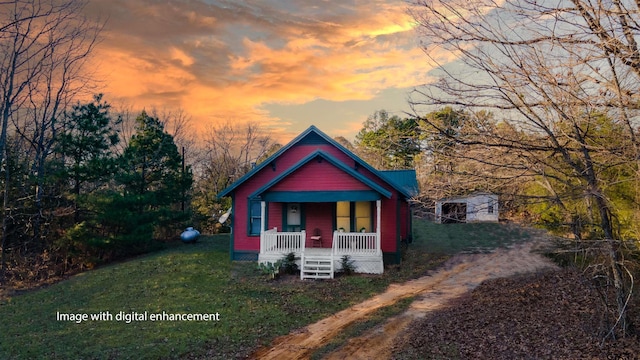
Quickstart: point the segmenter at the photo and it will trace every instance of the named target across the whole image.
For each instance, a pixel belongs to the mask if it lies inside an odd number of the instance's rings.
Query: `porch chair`
[[[319,228],[315,228],[313,231],[313,235],[309,238],[311,239],[313,243],[312,244],[313,247],[323,247],[322,240],[321,231]]]

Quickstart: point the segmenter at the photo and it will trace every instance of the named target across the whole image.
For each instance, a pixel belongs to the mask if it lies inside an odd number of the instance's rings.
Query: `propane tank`
[[[199,236],[200,236],[200,232],[192,227],[188,227],[181,235],[181,240],[185,243],[195,243]]]

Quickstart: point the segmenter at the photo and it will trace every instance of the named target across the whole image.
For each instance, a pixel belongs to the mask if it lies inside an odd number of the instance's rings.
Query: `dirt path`
[[[278,338],[271,347],[258,350],[252,357],[262,359],[307,359],[314,351],[327,343],[343,329],[354,322],[363,318],[380,308],[391,305],[404,298],[418,295],[418,299],[412,303],[409,309],[403,314],[390,319],[380,327],[372,330],[360,337],[352,339],[343,347],[328,355],[326,359],[384,359],[390,356],[390,345],[398,334],[413,320],[446,304],[449,300],[459,296],[479,285],[483,280],[536,271],[545,268],[554,266],[550,261],[530,251],[534,243],[518,244],[510,249],[501,249],[489,254],[456,255],[448,261],[442,269],[433,274],[401,284],[392,284],[385,292],[308,326],[297,332]]]

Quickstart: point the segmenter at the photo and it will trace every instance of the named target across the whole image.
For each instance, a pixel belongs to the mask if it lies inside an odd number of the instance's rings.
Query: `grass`
[[[464,252],[484,252],[501,247],[510,246],[530,239],[531,235],[524,229],[514,224],[488,223],[437,224],[432,222],[417,220],[414,223],[414,237],[416,241],[416,247],[433,253],[454,254]]]
[[[58,359],[81,358],[101,359],[118,358],[178,358],[182,356],[205,356],[209,358],[227,358],[245,355],[256,347],[269,344],[273,339],[364,300],[386,288],[389,283],[416,276],[409,268],[391,268],[386,276],[343,276],[330,281],[300,281],[295,277],[284,277],[280,280],[267,281],[252,262],[229,262],[228,235],[204,237],[197,244],[180,246],[142,257],[83,273],[56,284],[31,291],[0,301],[0,359]],[[219,321],[131,321],[116,321],[116,315],[121,311],[125,313],[188,313],[192,314],[219,313]],[[107,311],[114,317],[112,321],[57,321],[57,312],[72,314],[94,314]],[[424,260],[419,269],[438,266],[439,262],[434,257],[434,261]]]
[[[507,241],[519,234],[512,229],[503,229],[497,224],[436,225],[415,220],[416,239],[404,255],[402,264],[388,267],[383,275],[340,276],[333,280],[319,281],[299,281],[297,277],[287,276],[271,282],[258,271],[255,262],[229,262],[228,235],[204,237],[196,244],[176,246],[156,253],[82,273],[62,282],[0,300],[0,359],[119,359],[196,358],[242,358],[258,347],[268,345],[277,337],[314,322],[384,291],[390,283],[400,282],[423,275],[437,267],[452,253],[459,249],[477,246],[485,247],[500,241]],[[183,313],[192,314],[219,313],[219,321],[116,321],[115,316],[121,311],[125,313]],[[115,318],[111,321],[57,321],[56,313],[93,314],[109,311]]]

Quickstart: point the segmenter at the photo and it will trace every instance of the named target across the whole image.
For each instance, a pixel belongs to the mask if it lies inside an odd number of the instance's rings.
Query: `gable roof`
[[[327,143],[337,148],[351,158],[360,166],[365,168],[377,176],[403,195],[408,198],[412,197],[414,194],[407,189],[404,185],[406,181],[397,183],[398,179],[393,175],[389,175],[385,176],[383,172],[377,170],[352,152],[336,141],[321,131],[316,126],[312,125],[310,127],[297,136],[295,138],[272,155],[218,194],[217,197],[220,198],[229,195],[239,186],[261,170],[272,163],[275,159],[298,143],[316,144],[321,143]],[[336,161],[342,164],[346,167],[342,162],[332,157]],[[415,182],[415,171],[409,170],[413,172]],[[331,156],[325,153],[324,155]],[[406,174],[407,178],[410,175]]]
[[[288,169],[273,179],[250,195],[249,198],[256,198],[269,189],[284,179],[292,173],[311,161],[319,157],[325,159],[330,163],[358,180],[385,197],[391,198],[392,193],[365,176],[324,151],[320,150],[316,150],[305,157]]]

